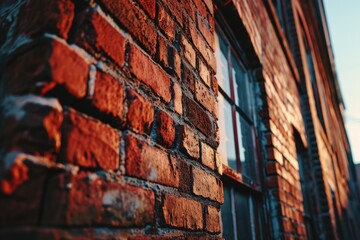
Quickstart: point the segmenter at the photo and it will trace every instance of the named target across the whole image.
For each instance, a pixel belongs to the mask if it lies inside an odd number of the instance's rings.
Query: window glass
[[[219,153],[220,153],[225,164],[234,169],[237,169],[236,158],[235,140],[234,135],[234,128],[232,114],[232,108],[229,102],[220,94],[218,98],[219,102],[219,116],[218,123],[220,131],[220,138],[221,140],[218,149]]]
[[[244,70],[241,66],[238,60],[232,54],[232,62],[231,60],[232,66],[232,71],[234,86],[234,92],[235,102],[249,117],[250,115],[250,109],[248,89],[246,74]]]
[[[232,195],[231,191],[232,191],[230,187],[226,185],[224,185],[224,203],[221,207],[222,225],[223,233],[222,235],[224,239],[235,239],[234,229],[234,222],[235,222],[233,218],[235,217],[233,213]]]
[[[255,156],[254,153],[253,131],[253,127],[237,112],[236,116],[237,122],[237,127],[238,145],[241,164],[242,175],[247,177],[249,178],[253,178],[255,177],[254,170],[254,164],[253,164]]]
[[[251,221],[250,210],[251,212],[249,201],[249,196],[242,193],[236,190],[235,195],[236,214],[237,220],[237,235],[239,240],[245,240],[252,239],[252,232]]]
[[[228,48],[223,38],[217,34],[215,36],[215,55],[216,61],[217,75],[216,73],[217,80],[219,85],[228,96],[230,96],[230,88],[229,75],[228,60],[227,55],[228,57]]]

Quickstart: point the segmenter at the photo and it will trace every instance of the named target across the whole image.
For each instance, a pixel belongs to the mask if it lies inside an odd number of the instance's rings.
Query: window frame
[[[264,199],[262,184],[263,184],[259,142],[257,135],[257,117],[255,109],[255,99],[253,71],[259,68],[261,65],[254,66],[245,53],[226,20],[220,11],[215,11],[215,34],[220,34],[226,42],[228,49],[228,53],[226,57],[229,74],[230,96],[219,86],[219,94],[221,94],[225,101],[231,105],[231,118],[233,125],[234,140],[236,155],[237,171],[222,163],[223,171],[222,179],[224,186],[230,189],[230,198],[229,200],[231,205],[227,211],[231,211],[231,219],[233,227],[232,232],[236,240],[238,235],[237,224],[244,220],[238,218],[243,215],[235,209],[237,208],[235,199],[242,196],[246,198],[250,207],[246,209],[249,216],[249,225],[252,239],[267,239],[265,232],[265,207],[263,203]],[[251,126],[253,159],[251,159],[251,167],[254,174],[251,178],[244,177],[241,171],[241,164],[239,144],[239,136],[237,136],[237,113]],[[232,70],[231,57],[234,56],[237,62],[243,70],[246,77],[248,105],[250,105],[249,116],[236,102],[235,96],[234,81],[235,81]],[[221,228],[224,229],[223,222],[223,216],[221,216]],[[227,205],[223,204],[222,208]]]
[[[222,39],[225,40],[228,48],[227,57],[227,65],[229,73],[230,96],[226,91],[219,86],[219,93],[230,106],[231,104],[231,118],[233,125],[234,141],[236,157],[236,163],[237,169],[233,169],[227,165],[223,164],[224,171],[226,175],[241,184],[245,184],[250,188],[252,188],[256,191],[261,191],[260,183],[259,158],[256,131],[256,117],[254,109],[254,97],[253,91],[251,91],[252,78],[251,73],[251,68],[247,66],[246,61],[243,57],[244,53],[238,45],[234,39],[229,28],[224,19],[216,19],[215,23],[216,33],[214,34],[220,34]],[[237,122],[237,114],[246,121],[249,126],[251,126],[253,159],[251,159],[250,165],[252,177],[250,177],[243,175],[242,170],[239,143],[238,128],[238,124],[241,120],[240,118]],[[235,58],[237,62],[243,70],[246,77],[246,93],[249,106],[249,116],[245,111],[247,110],[242,109],[236,101],[235,96],[234,81],[236,81],[233,76],[232,71],[233,66],[230,58]]]

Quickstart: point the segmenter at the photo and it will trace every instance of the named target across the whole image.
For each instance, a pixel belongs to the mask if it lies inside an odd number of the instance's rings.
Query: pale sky
[[[354,162],[360,163],[360,0],[324,0],[325,10],[326,10],[328,26],[330,30],[331,41],[335,57],[335,61],[337,73],[346,109],[346,126],[352,149]]]

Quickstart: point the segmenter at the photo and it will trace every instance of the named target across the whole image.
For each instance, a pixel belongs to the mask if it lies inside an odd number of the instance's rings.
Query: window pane
[[[250,204],[249,203],[250,200],[248,195],[246,195],[241,192],[236,191],[235,194],[235,198],[236,214],[237,220],[236,224],[237,230],[237,235],[239,240],[243,240],[241,239],[247,240],[252,239],[252,218],[250,214],[251,208]]]
[[[218,81],[219,86],[223,89],[228,96],[231,96],[230,91],[229,73],[228,60],[228,48],[224,40],[219,34],[215,34],[215,50],[216,64],[217,70],[216,77]]]
[[[221,207],[222,230],[224,240],[225,239],[233,239],[235,238],[234,229],[234,220],[233,207],[231,195],[231,188],[228,186],[224,185],[224,203]]]
[[[240,157],[242,175],[253,179],[255,178],[255,174],[254,163],[255,159],[254,148],[254,144],[253,139],[254,141],[253,132],[253,128],[237,111],[236,116],[237,125],[238,145]]]
[[[236,157],[235,145],[234,136],[234,129],[231,106],[220,93],[218,98],[219,102],[219,119],[218,121],[220,137],[220,143],[218,149],[219,153],[220,153],[225,164],[234,169],[237,170]]]
[[[244,70],[241,66],[237,59],[233,56],[232,57],[232,74],[234,82],[235,102],[249,117],[251,116],[250,112],[250,108],[248,90],[248,86],[247,81],[246,74]]]

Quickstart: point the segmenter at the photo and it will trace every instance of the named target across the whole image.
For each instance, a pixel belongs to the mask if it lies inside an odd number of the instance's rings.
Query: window
[[[215,54],[217,63],[217,78],[219,86],[219,118],[218,122],[220,131],[220,141],[219,150],[225,164],[236,171],[242,174],[242,177],[250,181],[256,181],[255,162],[255,152],[254,125],[252,104],[253,106],[251,87],[249,81],[248,75],[242,63],[237,56],[236,52],[231,46],[224,34],[217,30],[215,38],[216,46]]]
[[[324,131],[325,131],[324,117],[323,116],[321,105],[320,97],[314,68],[314,64],[312,54],[308,43],[304,37],[304,42],[306,53],[306,57],[308,68],[309,73],[312,87],[313,91],[314,97],[317,113],[318,118],[322,126]]]
[[[219,86],[219,117],[218,121],[220,136],[220,142],[218,150],[222,157],[225,170],[223,175],[224,191],[224,203],[221,208],[223,238],[240,240],[245,239],[263,239],[261,229],[263,216],[262,215],[261,193],[257,185],[258,181],[256,164],[257,164],[256,154],[255,127],[253,95],[250,73],[240,56],[238,47],[234,43],[237,39],[229,37],[230,35],[216,24],[215,47],[215,52],[217,68],[217,78]],[[234,180],[227,174],[240,176],[241,180]],[[227,28],[226,24],[223,28]]]

